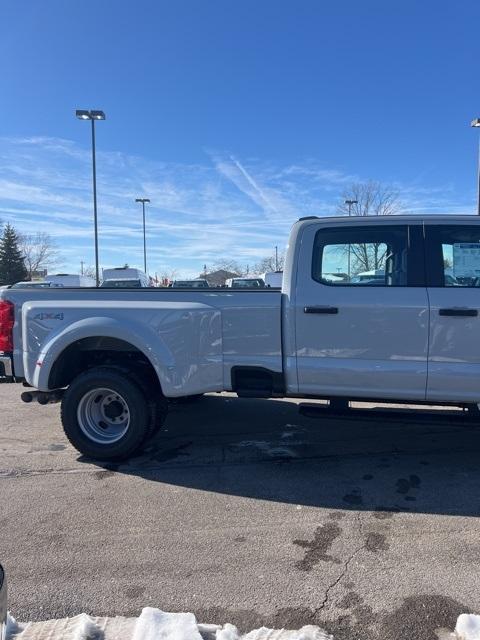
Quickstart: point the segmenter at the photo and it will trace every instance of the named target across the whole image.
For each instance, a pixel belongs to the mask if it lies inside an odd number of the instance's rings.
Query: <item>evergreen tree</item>
[[[0,239],[0,284],[5,285],[10,285],[25,280],[28,276],[27,270],[25,266],[24,259],[19,248],[19,239],[15,230],[9,223],[4,228],[2,237]]]

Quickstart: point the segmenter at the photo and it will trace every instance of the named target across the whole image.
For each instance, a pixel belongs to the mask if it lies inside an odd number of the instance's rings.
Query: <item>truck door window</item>
[[[353,227],[345,227],[334,229],[326,229],[318,231],[315,238],[312,268],[312,278],[323,284],[334,286],[408,286],[407,266],[408,252],[408,226],[389,226]]]
[[[426,230],[427,240],[427,265],[429,286],[440,287],[480,287],[480,225],[428,225]]]

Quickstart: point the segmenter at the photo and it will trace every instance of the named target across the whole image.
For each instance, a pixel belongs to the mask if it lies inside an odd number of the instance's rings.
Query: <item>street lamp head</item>
[[[76,110],[76,117],[82,120],[105,120],[105,114],[103,111],[95,110]]]
[[[480,118],[477,118],[471,121],[471,126],[476,128],[480,127]]]
[[[85,120],[89,120],[91,119],[90,112],[87,110],[76,110],[76,116],[78,119]]]
[[[150,199],[146,198],[137,198],[136,197],[135,202],[146,203],[150,203]]]
[[[347,205],[349,205],[358,204],[358,200],[352,200],[348,199],[343,202]]]

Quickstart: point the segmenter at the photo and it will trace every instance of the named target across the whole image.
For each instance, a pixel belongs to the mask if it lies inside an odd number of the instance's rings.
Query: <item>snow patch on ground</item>
[[[455,629],[453,632],[447,630],[441,629],[437,631],[438,640],[480,640],[480,616],[472,614],[462,614],[458,617]]]
[[[276,630],[264,627],[250,632],[242,636],[234,625],[226,624],[222,629],[217,632],[215,640],[334,640],[332,636],[327,634],[318,627],[310,625],[302,627],[300,630],[286,630],[284,629]]]
[[[18,631],[18,626],[16,621],[14,617],[9,613],[7,613],[7,616],[5,628],[5,638],[7,638],[12,635]]]
[[[167,613],[155,608],[147,607],[142,612],[136,623],[132,640],[203,640],[199,632],[195,616],[191,613]]]
[[[7,619],[6,640],[51,640],[88,640],[104,640],[104,635],[103,631],[90,616],[84,613],[72,618],[47,621],[43,623],[18,623],[11,616]]]
[[[263,627],[243,635],[231,624],[218,625],[197,623],[193,613],[167,613],[155,608],[148,607],[143,609],[141,614],[137,619],[129,618],[93,618],[85,614],[70,618],[34,623],[17,623],[12,617],[7,627],[6,640],[332,640],[334,638],[315,626],[306,626],[297,631],[267,629]]]
[[[459,616],[455,629],[456,638],[459,640],[480,640],[480,616],[471,614],[463,614]]]
[[[222,625],[198,624],[193,613],[167,613],[155,608],[146,607],[138,618],[117,617],[113,618],[97,618],[82,614],[75,617],[35,623],[18,623],[12,616],[8,615],[6,631],[6,640],[333,640],[335,639],[317,626],[305,626],[298,630],[273,629],[262,627],[242,635],[236,627],[228,623]],[[480,640],[480,616],[471,614],[462,614],[458,618],[454,632],[440,629],[437,633],[439,640]]]

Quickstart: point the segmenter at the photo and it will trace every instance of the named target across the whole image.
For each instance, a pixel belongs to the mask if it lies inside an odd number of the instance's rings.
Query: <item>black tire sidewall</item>
[[[62,403],[62,421],[65,433],[70,442],[79,452],[88,457],[103,460],[121,460],[129,457],[139,450],[148,435],[151,419],[147,399],[141,389],[131,379],[122,372],[113,368],[99,367],[84,373],[75,378],[65,393]],[[103,387],[111,389],[123,397],[128,406],[130,414],[130,425],[126,434],[117,442],[109,444],[101,444],[90,440],[80,427],[77,416],[78,405],[85,394],[94,389]]]

